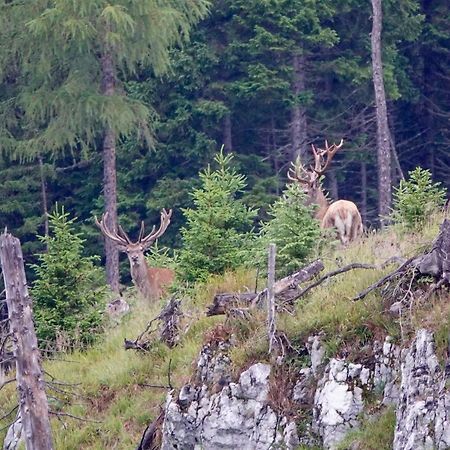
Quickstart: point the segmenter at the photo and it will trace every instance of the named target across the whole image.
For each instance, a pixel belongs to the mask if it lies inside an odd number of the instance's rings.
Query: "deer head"
[[[100,229],[105,237],[110,239],[115,242],[119,250],[127,254],[129,260],[132,279],[139,291],[147,298],[157,297],[159,295],[155,291],[154,283],[152,277],[155,269],[151,271],[147,264],[144,254],[157,239],[163,235],[169,225],[172,214],[172,210],[166,211],[164,208],[161,212],[160,226],[157,230],[155,225],[149,234],[144,236],[145,225],[142,220],[141,227],[137,241],[133,242],[119,224],[118,231],[112,230],[107,226],[108,213],[105,213],[100,221],[95,217],[96,224]],[[158,269],[161,270],[170,270],[168,269]]]
[[[321,186],[320,178],[328,168],[335,154],[343,146],[343,139],[338,145],[334,144],[330,145],[325,140],[325,149],[321,149],[311,144],[314,161],[314,167],[312,164],[309,170],[305,168],[298,158],[289,170],[287,175],[289,180],[297,182],[302,186],[307,198],[306,205],[315,204],[319,205],[319,209],[315,217],[322,218],[325,213],[328,206],[328,202]]]

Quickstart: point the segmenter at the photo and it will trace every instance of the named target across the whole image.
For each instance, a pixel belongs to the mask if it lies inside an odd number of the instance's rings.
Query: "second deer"
[[[288,178],[301,184],[307,197],[307,204],[314,204],[319,205],[314,217],[319,220],[322,228],[335,228],[342,244],[346,245],[357,238],[363,231],[362,221],[361,216],[357,207],[353,202],[345,200],[340,200],[330,203],[325,194],[322,187],[320,178],[329,166],[333,157],[343,144],[343,140],[337,145],[333,143],[330,147],[325,140],[325,149],[316,148],[313,144],[312,149],[314,160],[314,166],[308,171],[298,160],[288,172]]]
[[[164,208],[161,213],[160,225],[158,229],[154,226],[149,234],[144,237],[144,222],[141,223],[141,228],[137,242],[132,242],[121,226],[118,227],[118,231],[113,231],[106,225],[107,219],[107,213],[103,215],[101,222],[95,218],[96,223],[106,238],[110,239],[117,244],[117,248],[121,251],[127,254],[129,260],[132,279],[137,289],[145,299],[152,300],[157,300],[164,294],[168,286],[173,283],[175,276],[175,272],[171,269],[167,268],[149,267],[144,254],[156,240],[164,234],[170,222],[172,210],[166,211]]]

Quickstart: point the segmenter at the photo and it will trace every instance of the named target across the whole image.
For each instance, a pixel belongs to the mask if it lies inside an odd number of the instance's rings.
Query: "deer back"
[[[321,225],[322,228],[336,228],[338,236],[342,244],[346,244],[356,239],[363,231],[362,220],[358,208],[353,202],[345,200],[338,200],[329,206],[322,220]]]
[[[148,276],[150,287],[154,297],[158,299],[165,295],[169,286],[172,285],[175,279],[175,271],[169,268],[148,267]]]

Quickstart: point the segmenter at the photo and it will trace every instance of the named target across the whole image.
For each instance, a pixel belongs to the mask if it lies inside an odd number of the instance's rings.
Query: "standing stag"
[[[353,202],[345,200],[340,200],[330,203],[325,194],[321,185],[320,178],[329,166],[332,159],[336,153],[343,145],[343,139],[338,145],[334,144],[329,146],[327,141],[325,141],[325,149],[316,148],[313,144],[312,149],[314,160],[314,166],[308,171],[298,160],[288,172],[288,178],[292,181],[298,182],[302,185],[307,196],[307,205],[314,204],[319,205],[315,214],[315,218],[319,220],[322,228],[335,228],[342,244],[345,245],[357,238],[363,231],[361,216],[357,207]]]
[[[132,242],[126,233],[119,224],[117,232],[109,229],[106,224],[107,214],[106,212],[99,222],[95,216],[95,222],[106,238],[110,239],[117,244],[119,250],[126,253],[129,259],[131,275],[134,283],[138,290],[145,299],[154,300],[159,299],[165,292],[165,287],[173,283],[175,275],[173,269],[165,268],[149,267],[146,260],[144,253],[154,242],[157,239],[164,234],[170,222],[172,210],[166,211],[164,208],[161,212],[160,226],[157,231],[155,225],[148,235],[144,237],[144,223],[142,220],[139,236],[137,242]]]

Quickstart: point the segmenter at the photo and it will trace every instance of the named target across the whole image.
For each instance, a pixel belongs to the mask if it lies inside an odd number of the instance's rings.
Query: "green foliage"
[[[275,243],[277,247],[277,273],[282,276],[297,270],[312,253],[320,241],[321,232],[318,221],[313,216],[313,207],[305,205],[305,195],[299,183],[289,183],[280,199],[271,206],[268,214],[273,217],[267,222],[263,223],[258,242],[258,255],[257,260],[263,268],[267,259],[267,248],[269,243]]]
[[[245,177],[239,174],[231,167],[232,155],[224,155],[221,151],[215,158],[218,168],[212,172],[210,166],[204,171],[200,173],[201,186],[192,193],[194,207],[183,210],[187,222],[186,227],[182,228],[183,247],[180,253],[180,269],[182,277],[188,281],[203,280],[210,274],[221,273],[227,269],[232,269],[242,265],[241,257],[250,240],[252,235],[250,231],[256,211],[247,207],[239,197],[246,184]]]
[[[396,223],[400,223],[408,229],[421,229],[424,225],[431,214],[439,207],[443,205],[446,195],[446,190],[440,187],[440,183],[433,183],[430,171],[417,166],[417,168],[409,172],[409,180],[401,180],[399,187],[395,189],[394,194],[393,217]]]
[[[69,219],[69,214],[65,212],[63,206],[60,211],[57,206],[55,210],[49,217],[50,227],[50,236],[39,236],[40,241],[47,246],[47,252],[43,253],[38,256],[39,263],[32,266],[36,275],[36,279],[31,290],[34,300],[34,315],[38,338],[43,348],[56,348],[60,350],[71,348],[77,345],[91,344],[100,330],[106,291],[101,270],[93,265],[99,258],[83,256],[83,240],[74,228],[75,219]]]

